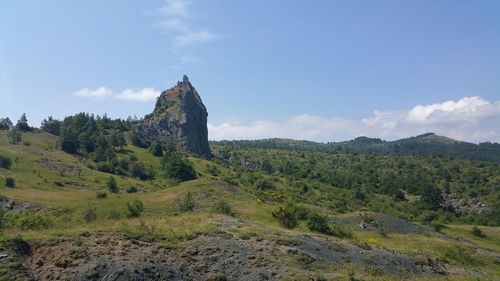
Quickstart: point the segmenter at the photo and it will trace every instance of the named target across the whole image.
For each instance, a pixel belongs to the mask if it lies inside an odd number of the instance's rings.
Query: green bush
[[[331,229],[328,223],[327,218],[327,217],[316,213],[309,215],[308,226],[308,227],[311,231],[318,232],[325,234],[330,235],[332,230]]]
[[[6,156],[0,155],[0,168],[9,169],[10,169],[10,168],[12,164],[11,158],[10,158]]]
[[[155,176],[154,170],[150,167],[146,168],[142,163],[132,163],[130,167],[131,175],[140,179],[143,180],[153,179]]]
[[[188,192],[179,206],[179,210],[182,212],[192,212],[194,209],[196,205],[196,204],[192,195],[191,192]]]
[[[127,216],[130,218],[139,217],[144,209],[143,204],[140,200],[136,199],[131,203],[127,203],[127,209],[128,211]]]
[[[163,142],[159,141],[155,141],[151,146],[149,150],[150,150],[154,157],[155,156],[160,157],[163,155],[163,150],[164,152],[165,145]]]
[[[96,198],[99,199],[107,198],[107,192],[103,191],[97,191],[96,194]]]
[[[119,191],[119,189],[117,185],[116,179],[112,176],[108,179],[107,186],[109,191],[113,193],[118,193]]]
[[[135,186],[129,186],[126,190],[127,193],[136,193],[138,192],[138,188]]]
[[[260,179],[256,181],[254,185],[255,185],[256,189],[263,190],[265,190],[270,189],[274,187],[274,184],[271,182],[265,179]]]
[[[88,204],[84,209],[82,215],[82,217],[85,223],[89,223],[93,221],[97,218],[97,211],[96,207],[92,204]]]
[[[471,233],[475,236],[477,237],[484,238],[485,236],[485,235],[479,227],[475,226],[472,229]]]
[[[236,213],[233,207],[225,200],[219,200],[213,207],[213,209],[215,212],[231,216],[236,216]]]
[[[16,145],[20,143],[22,140],[22,134],[20,130],[16,128],[13,128],[8,131],[7,136],[9,143],[12,144]]]
[[[349,231],[338,225],[333,224],[329,226],[327,217],[316,213],[309,215],[308,228],[312,231],[319,232],[328,235],[335,236],[341,238],[348,238],[352,237],[352,233]]]
[[[161,161],[162,169],[166,177],[169,178],[174,179],[180,182],[189,180],[196,179],[196,172],[192,164],[187,160],[182,158],[177,152],[173,151],[166,151],[163,156]]]
[[[32,211],[27,212],[17,213],[18,214],[10,213],[13,214],[12,222],[14,225],[22,230],[38,230],[50,228],[53,224],[53,221],[51,217],[45,214],[39,213]]]
[[[6,177],[5,180],[5,184],[7,187],[11,187],[11,188],[15,187],[15,179],[11,177]]]
[[[287,204],[288,205],[280,205],[277,209],[272,212],[273,217],[278,219],[279,223],[283,226],[287,228],[294,228],[298,226],[299,221],[296,213],[296,209],[291,205]]]

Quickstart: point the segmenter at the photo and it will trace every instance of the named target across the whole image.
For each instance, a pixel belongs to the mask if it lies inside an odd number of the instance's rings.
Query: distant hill
[[[219,141],[214,143],[231,146],[274,149],[295,150],[326,152],[337,152],[388,155],[418,155],[445,156],[463,159],[494,162],[500,163],[500,144],[496,143],[486,143],[476,144],[459,141],[432,133],[428,133],[395,141],[385,141],[378,138],[358,137],[353,140],[341,142],[321,143],[310,141],[275,138],[274,139]]]

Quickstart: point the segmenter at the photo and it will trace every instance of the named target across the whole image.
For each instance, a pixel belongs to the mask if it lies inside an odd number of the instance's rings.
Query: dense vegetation
[[[263,149],[240,147],[220,144],[212,146],[225,165],[234,169],[235,175],[231,180],[253,188],[254,192],[264,200],[293,201],[307,203],[342,213],[364,209],[388,213],[410,219],[417,219],[427,223],[435,221],[445,222],[458,221],[500,226],[499,212],[500,184],[500,165],[495,163],[480,162],[433,156],[381,156],[366,154],[331,153],[274,149]],[[474,199],[487,205],[487,209],[478,210],[471,206],[465,206],[465,210],[456,210],[445,201],[449,193],[465,199]]]
[[[360,137],[350,141],[340,142],[318,143],[310,141],[305,141],[286,139],[244,140],[211,142],[214,144],[219,144],[224,146],[289,150],[313,151],[317,152],[350,153],[385,155],[414,155],[445,156],[463,159],[495,162],[500,164],[500,144],[487,142],[476,145],[471,143],[457,141],[430,133],[414,137],[390,142],[376,138]]]

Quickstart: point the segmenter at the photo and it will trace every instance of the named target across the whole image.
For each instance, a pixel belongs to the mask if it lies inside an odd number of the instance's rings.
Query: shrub
[[[180,182],[195,179],[196,177],[196,172],[193,166],[189,161],[182,158],[177,152],[173,151],[166,151],[161,161],[162,169],[164,172],[166,177],[169,178],[174,179]]]
[[[328,235],[335,236],[341,238],[348,238],[352,237],[352,233],[346,230],[338,225],[329,225],[328,222],[327,217],[316,213],[309,216],[308,227],[311,231],[319,232]]]
[[[132,144],[138,147],[144,148],[148,148],[151,144],[150,142],[146,140],[141,138],[137,133],[133,132],[132,132],[130,136],[130,137]]]
[[[32,211],[27,212],[19,213],[14,216],[13,222],[15,226],[23,230],[37,230],[50,228],[53,224],[53,220],[48,215],[39,213]]]
[[[13,128],[8,131],[7,136],[9,143],[12,144],[16,145],[19,144],[22,140],[22,135],[20,130],[16,128]]]
[[[331,229],[329,225],[326,217],[316,213],[313,214],[309,216],[308,227],[311,231],[318,232],[325,234],[330,235],[331,231]]]
[[[11,177],[6,177],[5,180],[5,184],[7,187],[11,187],[11,188],[15,187],[15,179]]]
[[[96,198],[98,199],[102,199],[107,197],[107,192],[103,191],[97,191],[96,194]]]
[[[151,167],[145,168],[145,166],[141,163],[132,163],[131,166],[131,175],[140,179],[143,180],[153,179],[155,175],[154,171]]]
[[[12,164],[12,162],[11,158],[10,158],[6,156],[0,155],[0,168],[9,169],[10,169],[10,168]]]
[[[107,186],[109,191],[113,193],[118,193],[119,191],[119,189],[117,185],[116,179],[112,176],[108,179]]]
[[[106,173],[113,173],[115,172],[115,168],[111,162],[109,161],[101,161],[103,162],[98,162],[96,165],[96,169],[99,171]]]
[[[196,204],[192,195],[191,192],[188,192],[179,206],[179,210],[182,212],[191,212],[193,211]]]
[[[163,151],[165,146],[163,142],[159,141],[154,141],[150,148],[151,153],[155,156],[160,157],[163,155]]]
[[[144,209],[143,204],[140,200],[136,199],[131,203],[127,203],[127,207],[128,213],[127,215],[129,218],[138,217],[142,214],[141,213]]]
[[[126,190],[127,193],[136,193],[138,192],[138,188],[135,186],[129,186]]]
[[[84,209],[82,215],[83,219],[85,223],[89,223],[93,221],[97,218],[97,210],[95,206],[91,204],[88,204]]]
[[[280,224],[285,227],[288,228],[294,228],[298,226],[299,220],[298,220],[295,208],[289,204],[285,205],[280,205],[277,209],[272,212],[273,217],[278,219]]]
[[[477,237],[484,238],[485,236],[485,235],[479,227],[475,226],[472,229],[471,233],[475,236]]]
[[[215,212],[231,216],[235,217],[236,213],[234,209],[228,202],[224,200],[221,200],[215,204],[213,208],[213,209]]]
[[[406,201],[405,195],[404,192],[398,189],[395,193],[394,196],[395,200],[398,201]]]
[[[263,179],[260,179],[256,181],[254,185],[255,185],[256,188],[260,190],[264,190],[273,188],[273,183],[267,180]]]

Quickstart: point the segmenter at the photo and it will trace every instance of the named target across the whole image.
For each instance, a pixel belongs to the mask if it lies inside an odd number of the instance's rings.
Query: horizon
[[[207,107],[209,140],[223,140],[283,138],[321,142],[341,142],[364,136],[392,141],[431,132],[457,140],[475,143],[500,141],[500,64],[500,36],[495,27],[500,25],[500,2],[486,1],[479,5],[466,1],[444,1],[437,6],[431,1],[399,3],[384,1],[373,3],[319,1],[313,4],[296,1],[256,2],[252,5],[243,2],[168,0],[140,3],[111,1],[104,3],[93,1],[78,4],[34,1],[24,4],[4,2],[0,4],[0,118],[8,117],[14,122],[25,112],[31,126],[39,127],[41,121],[49,116],[59,119],[81,112],[123,119],[135,115],[141,118],[152,111],[157,96],[187,74]]]

